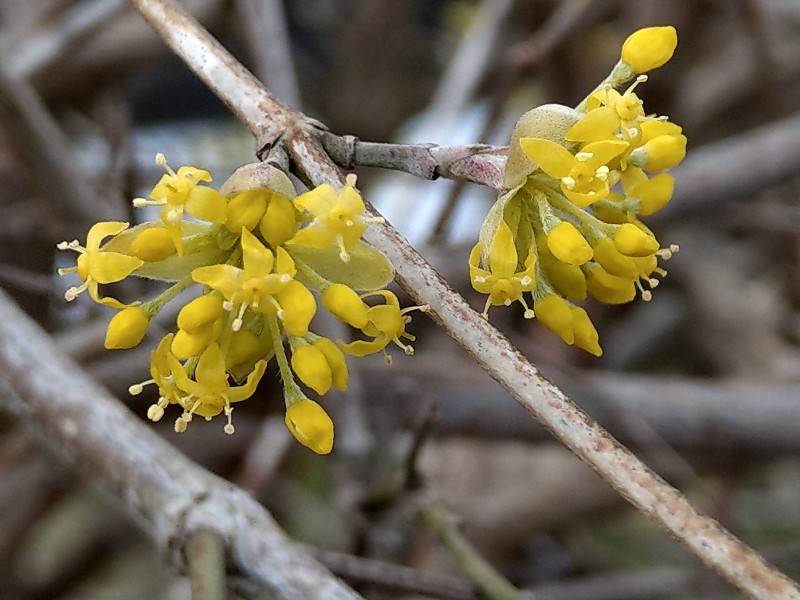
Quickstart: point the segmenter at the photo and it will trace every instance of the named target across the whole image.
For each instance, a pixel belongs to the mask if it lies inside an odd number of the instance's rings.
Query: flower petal
[[[90,252],[98,250],[100,246],[100,242],[106,237],[116,235],[129,227],[129,223],[125,222],[111,222],[99,222],[91,227],[87,235],[87,242],[86,249]]]
[[[207,186],[197,186],[191,190],[185,204],[185,209],[187,213],[201,220],[221,224],[225,223],[227,216],[227,202],[224,196],[217,191]]]
[[[519,143],[527,157],[549,176],[559,179],[568,175],[572,166],[575,161],[575,157],[565,148],[555,142],[541,138],[520,138]]]
[[[129,275],[137,268],[145,263],[138,258],[117,253],[98,251],[91,254],[88,269],[90,277],[101,284],[106,284],[120,281],[124,279]]]

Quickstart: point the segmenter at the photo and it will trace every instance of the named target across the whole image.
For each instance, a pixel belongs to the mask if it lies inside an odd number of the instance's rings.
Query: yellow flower
[[[633,91],[638,84],[646,80],[646,76],[642,76],[622,94],[610,87],[605,88],[593,94],[589,99],[589,110],[565,135],[566,141],[581,142],[591,142],[600,140],[613,139],[618,131],[624,140],[629,141],[638,139],[641,134],[639,126],[645,115],[642,100]]]
[[[476,291],[489,295],[486,302],[482,315],[487,318],[489,306],[509,305],[513,302],[519,302],[525,307],[526,315],[530,319],[529,309],[521,294],[533,290],[536,285],[535,263],[536,257],[535,251],[531,248],[524,264],[524,270],[517,272],[518,256],[515,246],[512,231],[505,221],[501,219],[491,243],[487,259],[488,270],[479,267],[483,246],[480,242],[474,247],[469,257],[470,277],[471,284]]]
[[[164,168],[167,172],[150,192],[151,201],[139,197],[132,202],[136,208],[151,205],[162,206],[161,219],[170,234],[179,255],[183,255],[183,246],[181,221],[185,212],[201,220],[219,224],[225,223],[227,213],[227,202],[224,196],[210,187],[198,185],[202,182],[211,182],[211,176],[207,171],[189,166],[181,166],[176,173],[167,163],[163,154],[159,153],[156,157],[156,163]]]
[[[629,36],[622,45],[621,60],[625,63],[636,73],[643,73],[658,68],[670,60],[677,46],[677,33],[674,27],[670,26],[652,27],[640,29]]]
[[[298,402],[294,403],[287,408],[285,419],[286,426],[295,438],[302,444],[316,453],[324,455],[330,453],[333,447],[334,431],[333,423],[330,418],[320,405],[310,399],[304,398]]]
[[[185,430],[193,415],[197,414],[208,419],[224,412],[228,421],[224,428],[225,433],[234,434],[231,404],[249,398],[254,392],[266,368],[266,361],[258,361],[244,384],[240,386],[231,386],[226,371],[224,357],[217,343],[212,343],[201,354],[194,372],[195,380],[190,379],[180,362],[172,355],[167,356],[171,373],[178,388],[185,393],[179,400],[184,409],[183,414],[176,420],[175,429],[179,433]]]
[[[341,260],[345,262],[349,260],[349,251],[361,237],[371,219],[364,216],[365,206],[360,194],[355,188],[355,175],[347,177],[347,183],[338,194],[331,186],[324,184],[295,198],[294,203],[299,210],[306,211],[314,217],[310,225],[298,231],[288,243],[323,249],[335,244],[339,247]]]
[[[413,347],[402,342],[401,337],[414,341],[414,336],[405,332],[405,325],[411,320],[406,314],[411,311],[423,307],[409,307],[401,310],[398,299],[392,292],[385,290],[378,290],[361,297],[379,296],[383,297],[386,303],[370,307],[366,309],[367,322],[361,329],[362,333],[374,339],[370,341],[358,340],[348,343],[340,343],[342,349],[345,353],[355,356],[364,356],[384,350],[391,341],[402,348],[407,355],[413,354]]]
[[[238,331],[241,327],[245,310],[249,309],[263,314],[277,315],[289,334],[301,337],[308,333],[308,327],[316,311],[316,302],[310,291],[302,284],[294,279],[296,271],[294,261],[282,247],[278,247],[275,254],[267,248],[244,227],[241,236],[243,255],[243,269],[228,264],[199,267],[192,272],[193,279],[221,292],[227,302],[223,305],[228,310],[236,310],[237,315],[233,322],[233,330]]]
[[[79,254],[76,267],[59,269],[59,274],[76,273],[85,283],[79,287],[71,287],[65,293],[65,300],[71,301],[84,291],[88,290],[89,295],[95,302],[120,309],[125,308],[126,305],[111,297],[100,298],[98,294],[98,284],[107,284],[121,281],[131,274],[137,268],[144,264],[141,259],[114,252],[105,252],[100,249],[100,245],[103,239],[109,236],[117,235],[128,227],[128,223],[120,222],[99,222],[91,227],[87,235],[86,247],[80,246],[77,240],[59,243],[57,248],[61,250],[74,250]]]
[[[609,195],[609,162],[624,152],[628,147],[628,143],[617,140],[603,140],[589,143],[581,151],[574,155],[558,143],[540,138],[521,138],[520,144],[526,155],[548,175],[560,181],[560,187],[565,196],[578,206],[584,208]]]
[[[112,318],[108,326],[104,344],[106,349],[129,349],[135,347],[141,342],[145,335],[149,326],[150,320],[150,316],[143,308],[136,306],[123,309]]]
[[[132,396],[141,394],[145,385],[155,384],[158,388],[159,394],[159,400],[148,408],[147,415],[150,420],[157,422],[162,418],[165,408],[171,403],[177,403],[181,392],[177,387],[169,365],[168,358],[171,354],[170,349],[174,334],[167,334],[161,341],[155,350],[151,352],[150,371],[151,379],[129,386],[129,392]]]
[[[568,221],[563,221],[547,234],[547,246],[552,253],[558,260],[571,265],[579,265],[583,264],[592,258],[593,252],[591,247],[583,236],[573,224]]]

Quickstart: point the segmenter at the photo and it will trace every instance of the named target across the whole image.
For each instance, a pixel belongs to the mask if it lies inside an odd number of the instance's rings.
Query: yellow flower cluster
[[[585,310],[572,303],[584,300],[590,294],[607,305],[631,302],[638,295],[649,301],[659,280],[653,276],[667,274],[656,262],[670,258],[678,247],[661,248],[653,233],[638,218],[661,210],[672,197],[674,180],[666,171],[684,159],[687,141],[680,128],[665,117],[647,114],[634,89],[648,78],[641,73],[661,66],[671,58],[678,40],[673,27],[652,27],[635,32],[624,42],[621,58],[608,77],[576,109],[550,104],[529,111],[518,122],[513,133],[504,175],[506,188],[485,219],[479,239],[469,258],[471,284],[475,290],[488,295],[483,313],[487,318],[489,307],[521,303],[526,319],[535,317],[562,339],[600,357],[599,336]],[[634,78],[634,83],[621,93],[616,88]]]
[[[212,180],[208,172],[186,165],[174,172],[160,153],[155,161],[167,171],[146,198],[134,199],[134,207],[160,206],[160,219],[132,227],[122,222],[102,222],[91,227],[84,247],[77,241],[59,243],[58,248],[78,252],[77,266],[60,270],[60,274],[75,273],[83,283],[66,291],[65,298],[71,301],[85,290],[94,301],[120,310],[109,322],[105,343],[107,349],[129,349],[141,343],[155,314],[186,288],[196,284],[200,293],[179,310],[175,332],[165,336],[151,354],[150,379],[129,388],[137,396],[149,383],[158,387],[159,398],[146,412],[151,421],[160,421],[169,405],[178,404],[183,412],[175,421],[175,431],[183,432],[196,414],[207,419],[225,414],[225,433],[233,433],[233,404],[251,397],[274,355],[283,383],[287,427],[300,443],[321,455],[332,451],[333,423],[323,408],[304,393],[298,382],[322,396],[333,387],[345,391],[349,381],[345,355],[362,356],[383,351],[393,342],[410,355],[414,350],[403,340],[415,338],[405,331],[411,309],[401,309],[396,295],[383,289],[395,272],[385,256],[361,240],[370,220],[352,174],[340,192],[324,184],[298,196],[286,174],[267,163],[247,165],[239,169],[218,191],[206,184]],[[131,275],[174,283],[150,302],[125,304],[115,298],[100,295],[99,285],[120,282]],[[365,339],[335,342],[309,330],[318,307],[317,296],[332,315],[361,332]],[[183,220],[186,213],[196,220]]]

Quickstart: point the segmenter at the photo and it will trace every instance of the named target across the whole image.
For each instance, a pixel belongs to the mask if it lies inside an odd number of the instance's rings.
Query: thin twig
[[[491,600],[522,600],[526,599],[526,594],[515,587],[489,564],[463,535],[458,528],[452,515],[439,502],[432,502],[422,507],[421,514],[424,522],[435,532],[458,566],[484,593]]]
[[[325,150],[331,159],[339,166],[345,169],[350,169],[356,166],[374,167],[402,171],[423,179],[435,180],[439,177],[472,182],[488,186],[499,190],[503,188],[503,169],[507,148],[478,144],[459,146],[444,146],[433,144],[403,144],[364,142],[352,136],[338,136],[326,131],[320,130],[318,134]]]
[[[188,575],[190,580],[192,600],[225,600],[226,596],[225,570],[226,566],[224,546],[224,541],[216,531],[200,530],[189,536],[184,544],[184,551],[186,559]]]
[[[308,552],[333,572],[349,581],[373,584],[381,587],[426,595],[453,600],[478,600],[476,587],[468,580],[457,576],[436,572],[428,572],[383,561],[309,547],[305,547]]]
[[[550,382],[505,338],[453,291],[414,249],[388,224],[377,224],[367,233],[367,240],[385,253],[397,270],[397,280],[418,303],[430,305],[432,318],[534,416],[577,455],[593,468],[638,509],[661,525],[711,567],[754,598],[800,598],[800,588],[717,523],[699,512],[675,489],[667,484],[581,410],[559,389]],[[290,156],[314,184],[328,183],[339,189],[344,183],[342,174],[329,158],[300,117],[275,102],[257,81],[248,73],[204,30],[175,4],[164,0],[129,0],[156,28],[168,44],[251,129],[262,140],[266,131],[273,143],[283,132]]]

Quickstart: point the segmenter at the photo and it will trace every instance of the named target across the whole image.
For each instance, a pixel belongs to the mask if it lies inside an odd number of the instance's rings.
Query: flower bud
[[[632,301],[636,295],[636,290],[633,278],[625,278],[610,274],[598,264],[590,263],[587,275],[587,287],[589,292],[599,301],[606,304],[623,304]]]
[[[567,221],[563,221],[547,234],[547,246],[556,258],[568,264],[577,265],[583,264],[592,258],[593,253],[591,248],[584,237],[573,224]]]
[[[617,231],[614,237],[614,244],[619,252],[625,256],[642,258],[654,254],[660,247],[658,242],[653,235],[646,232],[632,223],[624,223]]]
[[[571,305],[561,297],[554,294],[549,294],[534,303],[534,313],[541,323],[564,340],[568,344],[574,344],[574,334],[572,326],[573,315],[571,309]]]
[[[143,230],[131,243],[130,250],[133,255],[142,260],[148,262],[157,262],[165,259],[175,254],[177,251],[170,233],[166,228],[160,227],[153,227]]]
[[[332,450],[334,434],[333,422],[320,405],[306,398],[288,407],[285,417],[286,426],[295,438],[302,444],[318,454],[328,454]]]
[[[671,59],[677,45],[677,33],[674,27],[670,26],[652,27],[640,29],[629,36],[622,45],[621,58],[635,73],[644,73],[662,66]]]
[[[312,345],[317,348],[324,354],[329,366],[331,370],[333,386],[342,391],[346,390],[349,377],[349,374],[344,354],[338,346],[328,338],[321,337],[313,340]]]
[[[611,239],[607,238],[603,238],[593,247],[594,253],[594,260],[604,268],[608,273],[632,280],[638,276],[638,269],[634,259],[619,252]]]
[[[210,343],[216,339],[219,329],[213,322],[204,326],[197,328],[191,332],[181,329],[175,334],[171,344],[171,352],[180,360],[185,360],[193,356],[199,355],[208,347]]]
[[[297,225],[294,205],[289,198],[277,194],[273,194],[269,201],[262,219],[260,221],[260,231],[266,242],[274,247],[281,245],[294,236],[297,229]]]
[[[367,307],[363,301],[356,292],[345,284],[333,284],[324,291],[322,298],[323,304],[328,311],[342,321],[356,328],[360,329],[366,325],[368,321],[367,312]]]
[[[137,306],[132,306],[122,310],[113,317],[109,323],[105,339],[104,345],[106,349],[129,349],[138,345],[144,337],[147,331],[150,321],[150,317],[145,310]]]
[[[180,311],[177,318],[177,325],[179,329],[192,332],[215,321],[221,317],[223,309],[222,304],[222,300],[219,296],[210,294],[204,294],[186,304]]]
[[[601,356],[603,352],[599,344],[599,336],[585,309],[574,306],[571,309],[573,318],[572,323],[575,345],[584,350],[597,357]]]
[[[227,219],[224,226],[232,233],[239,235],[243,227],[248,230],[252,230],[258,225],[266,210],[267,206],[268,191],[263,189],[241,192],[235,196],[227,203]]]
[[[631,192],[631,196],[638,199],[640,203],[639,215],[647,216],[658,211],[666,205],[672,197],[674,190],[674,179],[670,174],[662,173],[643,183],[636,186]]]
[[[301,345],[292,353],[291,362],[292,368],[302,382],[319,394],[323,395],[328,392],[332,384],[332,372],[325,355],[320,349],[312,345]]]
[[[680,135],[661,135],[648,141],[643,145],[632,151],[630,157],[630,162],[645,169],[650,172],[655,172],[670,169],[682,161],[686,154],[687,137]]]
[[[303,284],[296,280],[292,280],[277,296],[278,302],[284,309],[284,315],[281,319],[284,327],[289,334],[301,337],[308,333],[308,328],[316,312],[316,301],[313,295]]]

